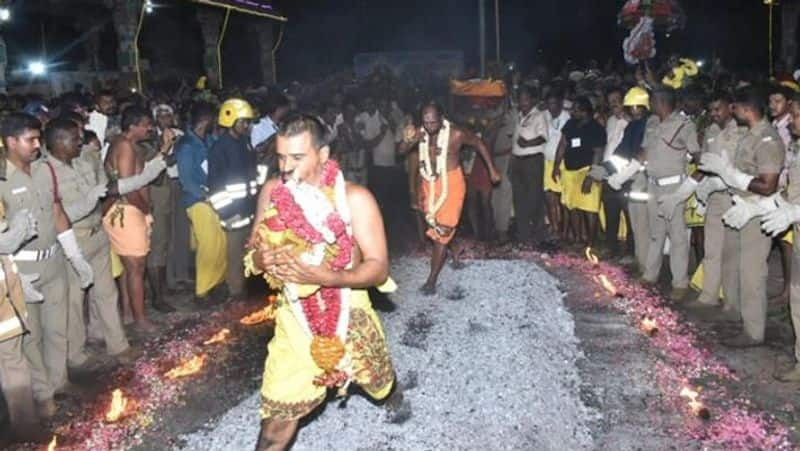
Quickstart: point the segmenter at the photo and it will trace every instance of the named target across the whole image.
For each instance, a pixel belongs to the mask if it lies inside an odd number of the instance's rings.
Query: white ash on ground
[[[411,405],[412,415],[404,424],[388,424],[386,411],[358,395],[351,396],[342,409],[338,401],[329,402],[322,412],[300,430],[293,450],[343,449],[348,450],[411,450],[590,449],[594,446],[588,425],[599,415],[580,401],[581,382],[576,363],[582,356],[574,330],[574,319],[566,309],[556,280],[532,263],[520,261],[474,261],[459,272],[446,268],[441,276],[438,296],[424,297],[417,290],[427,276],[428,262],[421,259],[405,258],[394,261],[392,274],[401,289],[391,296],[396,308],[390,312],[381,312],[395,366],[403,384],[411,386],[404,393]],[[253,449],[259,430],[258,405],[260,396],[256,393],[231,410],[208,428],[183,437],[183,450]]]

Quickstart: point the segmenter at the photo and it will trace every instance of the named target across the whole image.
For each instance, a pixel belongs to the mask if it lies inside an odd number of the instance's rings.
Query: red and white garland
[[[277,211],[278,215],[267,222],[267,226],[273,231],[288,230],[307,242],[309,250],[300,255],[302,262],[311,265],[326,264],[336,272],[352,267],[353,240],[345,188],[345,182],[337,163],[331,159],[324,164],[320,188],[293,179],[278,185],[271,194],[272,205]],[[283,290],[295,317],[312,341],[317,337],[336,338],[345,343],[349,320],[350,289],[322,287],[307,298],[299,298],[296,284],[284,283]],[[347,358],[343,358],[339,366],[346,365]]]

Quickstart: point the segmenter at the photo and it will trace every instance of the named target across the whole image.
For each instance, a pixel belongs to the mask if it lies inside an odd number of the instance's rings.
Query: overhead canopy
[[[271,4],[263,0],[192,0],[194,2],[233,10],[247,14],[268,18],[283,22],[287,21],[286,17],[281,15],[275,10]]]

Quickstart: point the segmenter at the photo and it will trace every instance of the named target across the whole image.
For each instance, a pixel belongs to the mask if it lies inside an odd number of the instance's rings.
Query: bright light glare
[[[0,7],[0,21],[5,22],[9,21],[11,17],[11,12],[9,8],[7,7]]]
[[[704,66],[705,62],[706,61],[700,60],[697,61],[697,65],[700,69],[701,68]]]
[[[152,14],[154,11],[154,7],[153,3],[149,0],[146,0],[145,3],[145,12],[148,14]]]
[[[45,74],[47,69],[45,64],[40,61],[33,61],[28,64],[28,71],[33,75],[41,75]]]

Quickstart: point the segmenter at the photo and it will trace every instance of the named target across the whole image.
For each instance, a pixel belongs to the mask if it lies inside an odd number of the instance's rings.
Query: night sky
[[[430,50],[462,50],[468,66],[476,66],[478,59],[478,8],[476,0],[338,0],[275,0],[273,4],[289,17],[278,59],[279,81],[311,78],[330,73],[351,63],[354,54],[365,51]],[[501,0],[501,49],[504,60],[515,61],[524,67],[536,62],[558,64],[568,57],[579,62],[593,58],[603,63],[610,58],[621,59],[621,43],[627,32],[616,25],[616,14],[624,1],[618,0]],[[722,57],[728,66],[766,67],[767,15],[761,0],[682,0],[689,17],[685,31],[658,37],[657,48],[661,54],[676,52],[698,58]],[[185,0],[154,0],[163,6],[146,19],[141,41],[142,54],[152,62],[153,69],[176,74],[198,74],[202,69],[202,50],[199,25],[194,20],[194,4]],[[17,67],[41,53],[42,27],[44,23],[48,56],[71,70],[85,56],[82,47],[74,44],[81,34],[62,18],[28,9],[26,1],[17,1],[12,22],[2,26],[12,66]],[[233,83],[257,82],[258,66],[252,63],[258,56],[258,49],[241,25],[247,20],[260,20],[234,14],[225,43],[226,79]],[[115,65],[114,36],[110,19],[101,28],[101,64],[112,69]],[[487,57],[494,60],[494,1],[488,0],[487,5]],[[76,0],[75,14],[101,14],[101,10],[76,6],[82,1]],[[781,24],[778,12],[775,23]],[[781,36],[776,31],[776,44]]]

